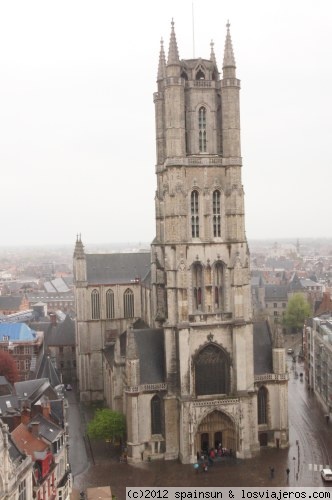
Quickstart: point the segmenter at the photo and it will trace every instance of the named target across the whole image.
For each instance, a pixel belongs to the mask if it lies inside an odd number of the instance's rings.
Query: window
[[[24,370],[27,371],[30,369],[30,359],[25,359],[24,362]]]
[[[106,315],[107,319],[115,318],[114,317],[114,293],[110,288],[106,293]]]
[[[214,268],[214,306],[215,310],[220,310],[223,306],[223,292],[224,270],[224,266],[222,262],[217,262]]]
[[[3,341],[9,341],[9,336],[5,335],[3,335]]]
[[[193,307],[195,311],[200,310],[202,310],[202,300],[203,278],[203,269],[201,264],[196,262],[193,266],[192,271],[193,293]]]
[[[274,316],[278,316],[278,311],[274,311]]]
[[[152,398],[151,403],[151,433],[154,434],[163,434],[162,429],[162,402],[159,396],[157,395],[156,395]]]
[[[127,289],[124,293],[124,317],[126,318],[130,318],[134,317],[134,295],[132,291],[133,290]]]
[[[19,484],[18,493],[19,493],[18,500],[27,500],[26,491],[26,481],[24,480]]]
[[[214,237],[220,237],[221,235],[221,223],[220,202],[220,191],[217,190],[213,192],[213,233]]]
[[[199,110],[198,115],[199,136],[199,152],[202,153],[206,153],[207,148],[206,147],[207,144],[206,139],[206,111],[205,107],[201,107]]]
[[[267,390],[265,387],[261,387],[258,392],[257,400],[258,408],[258,424],[266,424],[267,422]]]
[[[92,319],[100,319],[100,298],[98,290],[94,289],[91,293],[91,305]]]
[[[194,190],[191,194],[191,224],[192,236],[193,238],[198,237],[199,237],[199,195],[198,191]]]
[[[276,308],[278,307],[278,304],[276,303],[274,303],[273,307]]]
[[[226,352],[218,346],[212,344],[205,347],[200,351],[195,361],[195,386],[197,395],[228,394],[230,385],[230,368],[229,358]]]

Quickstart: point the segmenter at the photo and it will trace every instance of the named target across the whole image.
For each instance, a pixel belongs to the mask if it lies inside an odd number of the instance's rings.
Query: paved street
[[[209,468],[208,472],[196,473],[192,465],[182,465],[175,461],[164,461],[130,465],[120,463],[105,443],[93,443],[91,451],[83,441],[81,432],[84,428],[84,419],[89,419],[91,414],[88,410],[80,412],[81,405],[77,404],[74,391],[68,395],[70,402],[70,458],[74,480],[74,486],[77,492],[91,486],[111,485],[113,494],[120,500],[124,499],[126,486],[274,486],[321,486],[320,468],[332,463],[332,423],[326,424],[323,412],[317,404],[315,397],[307,390],[305,384],[294,372],[303,372],[303,365],[292,362],[292,357],[288,356],[288,362],[290,374],[289,387],[290,449],[262,449],[259,456],[249,460],[226,459]],[[274,479],[270,478],[269,467],[274,466],[275,472]],[[291,471],[287,482],[286,472],[287,466]]]

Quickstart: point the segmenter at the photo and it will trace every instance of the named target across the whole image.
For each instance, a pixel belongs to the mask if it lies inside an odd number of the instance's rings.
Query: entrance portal
[[[236,451],[236,427],[231,418],[219,411],[213,411],[204,418],[197,429],[196,438],[196,450],[201,452],[202,451],[206,452],[213,448],[217,448],[220,446],[229,450]]]

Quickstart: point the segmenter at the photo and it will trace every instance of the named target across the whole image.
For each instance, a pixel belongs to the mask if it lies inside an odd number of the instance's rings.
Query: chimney
[[[42,403],[42,412],[43,416],[47,419],[49,419],[50,415],[50,402],[48,401]]]
[[[50,316],[51,324],[52,326],[56,326],[57,322],[56,314],[54,313],[50,313],[49,316]]]
[[[21,412],[21,423],[27,425],[30,421],[31,412],[29,408],[23,408]]]
[[[30,432],[36,437],[39,437],[39,422],[30,422],[29,427]]]

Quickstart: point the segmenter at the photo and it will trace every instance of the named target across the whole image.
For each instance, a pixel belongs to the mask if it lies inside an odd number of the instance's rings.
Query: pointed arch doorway
[[[200,452],[202,451],[206,453],[212,448],[217,449],[220,443],[222,448],[225,448],[234,452],[236,451],[236,427],[234,422],[223,412],[215,410],[208,414],[201,422],[198,427],[195,440],[196,450]]]

